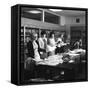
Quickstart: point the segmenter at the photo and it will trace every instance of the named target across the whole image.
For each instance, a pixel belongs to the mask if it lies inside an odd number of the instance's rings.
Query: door
[[[85,42],[85,39],[84,41],[85,37],[82,37],[85,35],[81,35],[86,33],[83,33],[85,30],[84,26],[72,26],[70,29],[71,40],[71,44],[72,48],[74,47],[74,43],[77,41],[79,41],[79,39],[82,39],[82,42]],[[84,47],[84,44],[83,45]]]

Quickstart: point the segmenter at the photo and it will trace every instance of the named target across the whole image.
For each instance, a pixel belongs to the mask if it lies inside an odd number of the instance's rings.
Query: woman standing
[[[31,40],[27,43],[28,52],[28,56],[35,59],[36,61],[40,60],[40,56],[38,51],[38,47],[37,38],[38,37],[37,33],[33,33],[31,36]]]
[[[50,55],[54,55],[55,54],[56,44],[55,39],[54,32],[51,32],[49,36],[48,42],[46,43],[48,43],[47,47],[47,51],[49,55],[50,57]]]

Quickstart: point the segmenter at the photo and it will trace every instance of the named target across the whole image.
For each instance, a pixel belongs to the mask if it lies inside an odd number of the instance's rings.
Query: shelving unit
[[[24,27],[21,27],[21,33],[20,38],[21,42],[20,44],[21,50],[20,48],[21,52],[21,62],[24,62]]]

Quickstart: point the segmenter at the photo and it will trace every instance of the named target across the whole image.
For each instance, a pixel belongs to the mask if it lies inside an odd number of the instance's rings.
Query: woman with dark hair
[[[38,40],[39,48],[39,52],[41,59],[43,59],[47,57],[46,51],[47,43],[46,33],[47,32],[43,31],[41,32],[41,36]]]
[[[51,32],[49,36],[47,48],[47,53],[48,51],[49,55],[54,55],[55,54],[56,44],[55,39],[54,32]]]
[[[57,41],[57,47],[55,51],[55,54],[58,54],[63,53],[68,51],[69,50],[68,46],[69,47],[68,43],[64,43],[64,34],[63,33],[59,35]]]
[[[57,42],[59,42],[64,43],[63,38],[64,40],[64,34],[60,34],[58,37]]]
[[[54,32],[52,31],[51,33],[50,31],[49,38],[54,38]]]

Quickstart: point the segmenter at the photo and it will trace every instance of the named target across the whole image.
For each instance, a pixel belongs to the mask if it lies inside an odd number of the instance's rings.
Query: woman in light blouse
[[[38,35],[37,33],[33,33],[30,35],[31,39],[27,44],[28,52],[28,57],[30,57],[36,60],[36,61],[40,60],[39,50],[38,52],[39,48],[37,41]]]
[[[47,52],[49,53],[49,57],[51,55],[53,55],[55,54],[56,44],[55,39],[54,32],[51,32],[49,36],[47,48]]]

